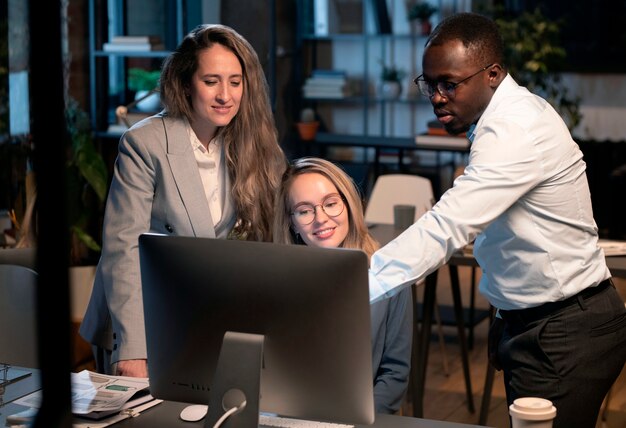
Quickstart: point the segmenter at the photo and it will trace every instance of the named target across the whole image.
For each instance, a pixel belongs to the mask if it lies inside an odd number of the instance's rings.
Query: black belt
[[[520,323],[527,324],[544,318],[570,306],[579,304],[580,302],[600,293],[612,285],[610,278],[603,281],[595,287],[589,287],[566,299],[558,301],[545,303],[539,306],[524,309],[512,310],[499,310],[500,317],[509,323]]]

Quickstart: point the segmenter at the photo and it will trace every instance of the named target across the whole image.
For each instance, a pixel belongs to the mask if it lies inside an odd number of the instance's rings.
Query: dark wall
[[[590,188],[595,219],[600,231],[601,237],[612,239],[626,239],[626,190],[626,142],[617,143],[608,141],[603,142],[595,141],[578,142],[584,155],[584,159],[587,164],[587,176]]]
[[[293,95],[297,89],[292,82],[293,66],[293,56],[295,45],[296,2],[292,0],[267,0],[263,1],[249,0],[231,0],[221,2],[221,23],[232,27],[243,35],[254,47],[264,68],[269,82],[272,86],[271,93],[274,103],[273,108],[281,144],[287,152],[291,152],[294,139],[294,117],[298,116],[294,109],[294,99]]]
[[[626,2],[621,0],[568,1],[561,0],[501,0],[495,2],[502,4],[509,12],[518,14],[524,11],[532,12],[538,7],[548,17],[552,20],[562,22],[561,33],[562,40],[567,53],[566,66],[566,71],[583,72],[613,72],[622,73],[626,72],[626,33],[623,26],[626,21]]]

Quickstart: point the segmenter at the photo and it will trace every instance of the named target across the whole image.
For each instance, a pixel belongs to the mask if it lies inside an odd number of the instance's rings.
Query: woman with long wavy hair
[[[249,43],[233,29],[222,25],[201,25],[192,30],[164,62],[160,82],[160,94],[165,110],[132,126],[121,138],[105,214],[102,257],[98,266],[91,299],[80,330],[81,335],[94,346],[97,371],[118,375],[148,377],[138,247],[138,236],[144,233],[270,241],[275,192],[287,163],[279,144],[268,97],[268,86],[257,55]]]

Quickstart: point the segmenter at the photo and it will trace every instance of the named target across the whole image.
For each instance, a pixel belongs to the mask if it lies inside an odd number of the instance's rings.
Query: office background
[[[623,238],[626,230],[614,220],[623,218],[624,200],[624,181],[620,166],[626,163],[625,145],[626,135],[622,128],[626,98],[626,70],[618,63],[585,70],[569,70],[564,76],[570,87],[575,89],[582,98],[581,107],[588,120],[596,120],[585,125],[578,138],[589,166],[588,172],[597,220],[602,232],[607,235]],[[226,1],[218,3],[208,0],[204,2],[190,2],[203,21],[216,19],[237,29],[253,44],[265,66],[272,89],[276,119],[282,145],[290,156],[302,154],[303,146],[294,128],[301,106],[300,94],[302,83],[294,80],[295,69],[300,66],[294,60],[297,56],[297,2],[289,0],[260,2],[254,1]],[[106,5],[102,1],[71,0],[63,3],[67,4],[68,30],[67,46],[71,54],[69,85],[70,94],[88,111],[91,100],[90,87],[91,83],[89,13],[90,4]],[[3,48],[12,80],[28,84],[29,71],[33,64],[29,64],[27,51],[19,50],[19,46],[28,46],[29,37],[45,37],[45,34],[28,32],[27,2],[11,0],[3,4],[2,16],[8,18],[9,24],[5,29],[7,37]],[[610,12],[615,17],[624,17],[622,7],[618,2],[597,3],[593,2],[586,6],[596,25],[579,32],[593,38],[602,28],[597,23],[600,18]],[[2,204],[0,210],[12,208],[16,192],[11,183],[2,182]],[[116,148],[115,138],[97,140],[99,150],[111,161]],[[15,104],[11,103],[8,110],[24,111],[19,95]],[[22,113],[10,125],[25,127]],[[604,52],[608,58],[625,58],[613,52]],[[30,97],[40,97],[45,91],[31,91]],[[2,167],[2,173],[13,170],[15,164],[11,163],[8,168]],[[50,136],[48,144],[58,144],[58,139]],[[594,54],[601,51],[598,45],[587,49],[595,49]],[[8,161],[3,150],[1,162]],[[45,81],[45,71],[37,77]],[[533,2],[518,2],[530,7]],[[26,177],[27,165],[21,169]],[[619,34],[612,40],[621,40]],[[9,138],[9,143],[15,143],[15,139]],[[456,3],[443,1],[438,4]]]

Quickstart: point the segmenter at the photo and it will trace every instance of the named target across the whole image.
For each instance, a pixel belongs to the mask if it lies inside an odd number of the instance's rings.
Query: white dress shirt
[[[370,270],[370,299],[374,301],[396,293],[399,289],[425,277],[445,263],[453,253],[475,239],[474,254],[482,270],[480,290],[495,308],[507,310],[537,306],[545,302],[561,300],[599,283],[610,276],[602,251],[597,245],[597,227],[594,220],[582,153],[558,114],[545,100],[531,93],[507,76],[500,85],[469,137],[472,142],[468,167],[436,205],[401,235],[373,255]]]
[[[187,124],[188,132],[198,166],[205,193],[207,199],[212,220],[215,225],[221,220],[222,215],[223,187],[221,184],[220,179],[223,175],[222,146],[221,141],[215,138],[209,142],[208,151],[200,141],[190,125]]]

